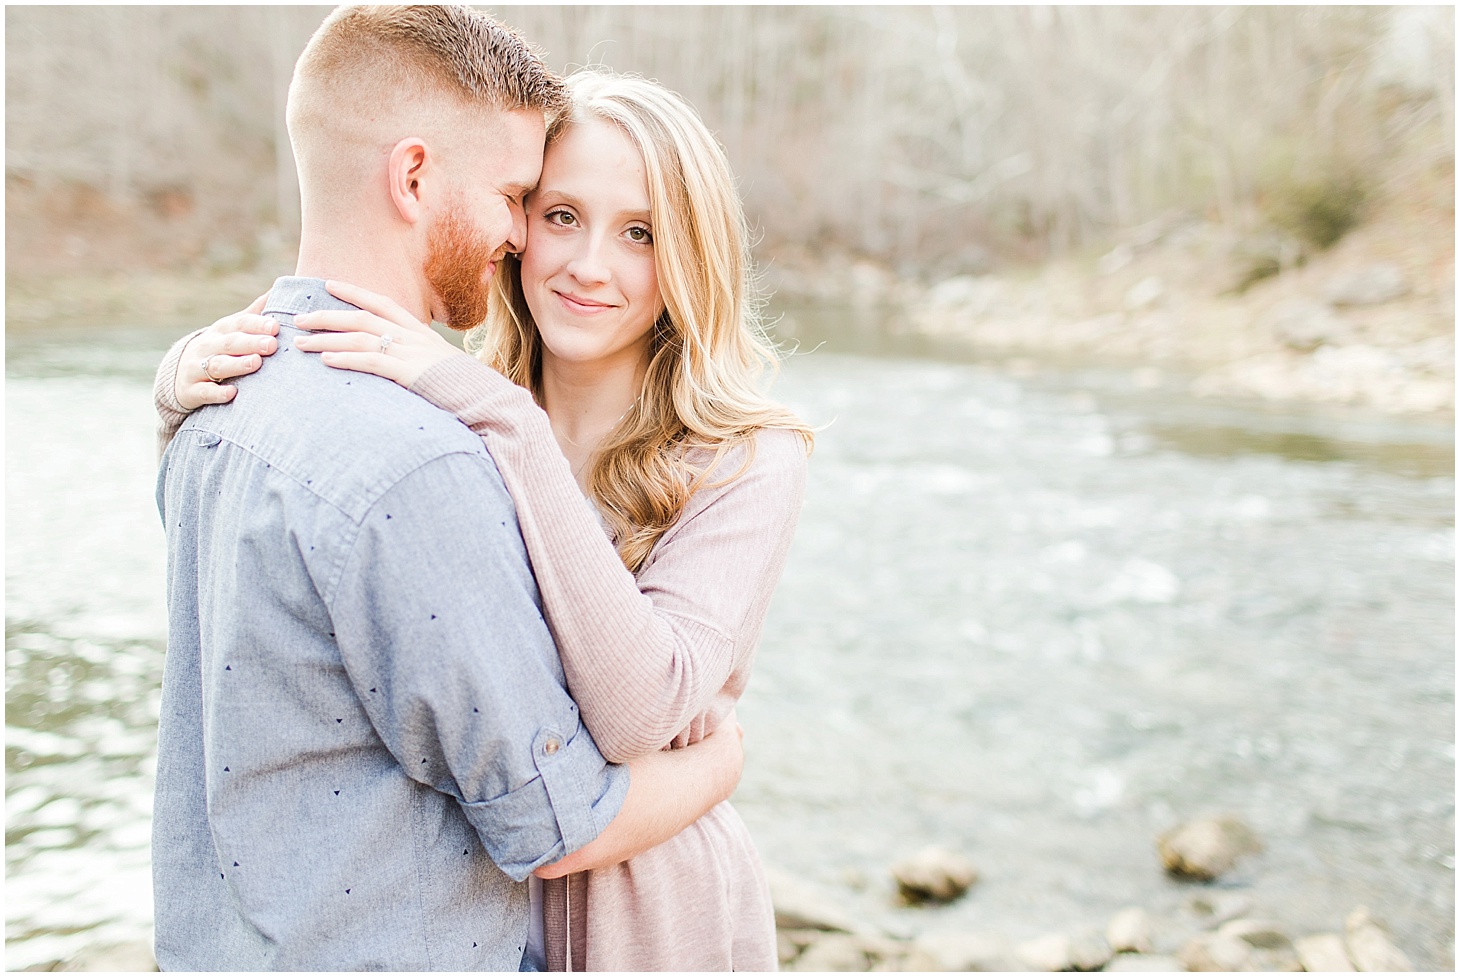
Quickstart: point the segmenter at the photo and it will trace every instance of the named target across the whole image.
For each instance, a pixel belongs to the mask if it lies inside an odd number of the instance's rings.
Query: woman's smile
[[[554,293],[560,300],[566,309],[573,313],[583,315],[594,315],[609,309],[616,308],[615,304],[598,301],[570,293],[555,291]]]

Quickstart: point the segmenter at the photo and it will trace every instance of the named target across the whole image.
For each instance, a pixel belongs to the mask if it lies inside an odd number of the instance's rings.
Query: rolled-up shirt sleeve
[[[617,814],[628,789],[628,769],[604,762],[566,689],[562,668],[548,632],[510,498],[488,456],[459,453],[430,460],[386,490],[359,520],[354,539],[343,547],[335,582],[325,595],[345,670],[381,739],[411,779],[456,798],[496,865],[519,882],[538,866],[558,860],[593,840]]]

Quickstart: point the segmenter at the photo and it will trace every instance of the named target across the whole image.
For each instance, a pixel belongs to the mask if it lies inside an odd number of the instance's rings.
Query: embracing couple
[[[298,268],[251,308],[180,340],[159,369],[157,395],[166,445],[157,494],[168,537],[170,639],[163,683],[153,846],[157,958],[162,970],[775,970],[775,935],[768,888],[749,834],[727,801],[744,763],[734,712],[801,505],[811,430],[765,397],[757,378],[775,356],[758,329],[745,221],[724,153],[690,106],[653,82],[599,72],[558,79],[514,32],[466,7],[341,7],[315,33],[296,66],[287,109],[303,204]],[[471,333],[467,355],[431,330],[432,318]]]

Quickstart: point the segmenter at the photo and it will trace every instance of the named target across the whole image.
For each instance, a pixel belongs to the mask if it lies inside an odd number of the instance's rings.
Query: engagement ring
[[[210,365],[213,354],[201,360],[201,368],[208,380],[215,383],[221,383],[224,378],[215,377],[211,372]]]
[[[383,334],[380,338],[380,353],[387,353],[389,347],[393,341],[392,337],[388,334]]]

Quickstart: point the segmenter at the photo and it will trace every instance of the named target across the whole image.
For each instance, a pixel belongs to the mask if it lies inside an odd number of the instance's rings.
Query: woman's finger
[[[251,334],[276,336],[279,328],[278,321],[272,317],[249,313],[244,313],[236,317],[238,331]]]
[[[313,353],[332,352],[364,352],[381,353],[382,338],[376,334],[361,332],[323,332],[297,337],[294,342],[295,347],[301,351]]]
[[[194,360],[213,355],[244,355],[255,352],[265,355],[270,355],[277,350],[277,340],[273,334],[251,331],[231,331],[225,328],[209,328],[189,343],[185,355]]]
[[[267,300],[270,292],[266,291],[255,299],[244,311],[250,314],[261,315],[265,309]]]
[[[258,335],[277,335],[278,323],[273,318],[250,313],[238,313],[215,320],[209,331],[217,333],[244,333]]]
[[[259,335],[251,333],[233,333],[222,338],[221,348],[217,352],[233,356],[243,356],[252,353],[259,353],[263,355],[270,355],[277,349],[277,340],[271,335]]]
[[[419,331],[424,329],[429,330],[429,326],[423,323],[392,299],[356,285],[338,281],[326,281],[327,289],[337,298],[377,315],[398,326]]]
[[[330,351],[324,353],[321,358],[326,365],[337,369],[368,373],[401,383],[404,377],[404,363],[380,352],[362,352]]]
[[[323,331],[369,333],[379,336],[390,332],[401,333],[401,327],[371,312],[362,311],[324,310],[300,314],[295,317],[294,324],[300,329],[315,332]]]
[[[188,406],[192,409],[209,404],[229,403],[237,395],[237,389],[234,385],[206,382],[193,385]]]
[[[262,366],[262,357],[256,354],[244,355],[234,355],[216,354],[208,357],[207,372],[219,380],[227,380],[255,372]]]

